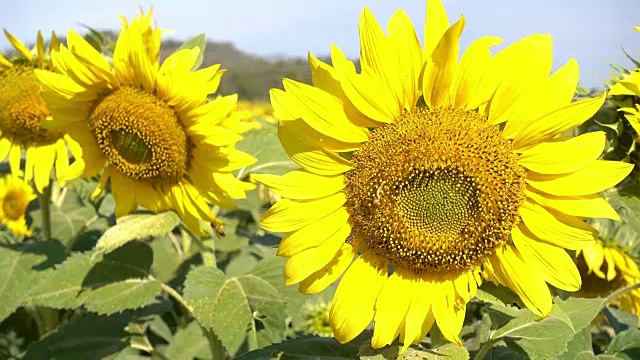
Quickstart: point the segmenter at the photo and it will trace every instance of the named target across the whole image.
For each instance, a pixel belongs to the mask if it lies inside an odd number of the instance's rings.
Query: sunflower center
[[[50,115],[47,107],[40,95],[41,85],[35,76],[32,65],[17,65],[0,73],[0,131],[7,136],[13,137],[25,143],[54,141],[62,135],[41,128],[40,123]]]
[[[29,202],[25,192],[16,190],[9,190],[5,195],[2,202],[2,209],[5,217],[11,220],[17,220],[21,218],[25,213]]]
[[[354,236],[395,267],[411,270],[416,273],[442,274],[469,269],[508,241],[511,229],[519,222],[519,209],[524,199],[525,171],[517,162],[517,155],[513,153],[510,142],[502,136],[497,126],[487,123],[486,117],[475,112],[450,109],[424,110],[401,117],[395,123],[372,130],[371,139],[352,155],[353,168],[345,174],[347,204]]]
[[[176,113],[163,101],[144,91],[129,87],[123,87],[103,97],[95,107],[90,117],[90,126],[101,149],[107,158],[123,175],[138,180],[146,180],[156,184],[169,184],[177,182],[186,173],[190,159],[191,143]]]

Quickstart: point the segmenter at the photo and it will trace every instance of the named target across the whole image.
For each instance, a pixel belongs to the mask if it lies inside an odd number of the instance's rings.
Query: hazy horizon
[[[319,56],[328,54],[332,42],[339,46],[350,58],[357,58],[359,50],[358,24],[359,14],[364,6],[368,6],[384,28],[396,8],[403,8],[409,15],[421,40],[423,36],[425,2],[413,0],[381,1],[377,0],[325,0],[321,2],[297,2],[293,0],[273,0],[269,2],[250,0],[230,2],[197,0],[139,2],[147,10],[153,5],[155,18],[160,27],[173,30],[173,34],[165,35],[165,39],[184,40],[204,32],[211,41],[230,42],[241,51],[267,58],[282,57],[305,58],[308,50]],[[640,34],[632,28],[640,23],[640,0],[614,0],[607,2],[596,0],[566,0],[562,2],[551,0],[524,0],[517,3],[504,0],[486,0],[481,3],[464,0],[443,0],[452,23],[463,13],[468,24],[461,38],[461,48],[465,49],[476,38],[487,35],[501,36],[504,41],[498,49],[532,33],[549,33],[554,39],[554,70],[574,56],[580,65],[582,86],[598,87],[609,78],[611,71],[609,64],[632,65],[624,56],[621,45],[635,58],[640,54]],[[46,36],[53,29],[62,36],[70,28],[83,32],[80,23],[99,29],[119,29],[119,15],[130,18],[139,12],[138,4],[125,0],[115,0],[108,3],[92,3],[80,0],[66,0],[56,3],[39,0],[27,0],[3,5],[4,10],[0,15],[0,25],[27,43],[33,43],[38,29],[42,29]],[[0,39],[0,49],[6,50],[10,47],[3,35]]]

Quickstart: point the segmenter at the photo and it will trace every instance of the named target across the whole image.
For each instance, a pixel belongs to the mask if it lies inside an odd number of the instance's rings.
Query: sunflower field
[[[592,91],[579,86],[579,64],[572,58],[553,72],[552,34],[533,34],[496,50],[502,39],[493,35],[478,38],[465,50],[458,45],[467,18],[446,12],[441,0],[427,0],[424,35],[419,36],[403,9],[380,23],[366,7],[359,18],[360,59],[354,62],[333,44],[327,60],[308,53],[310,82],[287,78],[263,96],[268,102],[248,101],[219,91],[221,79],[230,75],[223,65],[202,66],[207,37],[195,36],[169,55],[162,52],[165,29],[157,26],[152,10],[122,21],[113,38],[91,28],[84,36],[70,29],[65,36],[37,34],[34,41],[3,32],[13,47],[0,61],[0,359],[358,359],[371,360],[394,359],[640,359],[640,59],[629,55],[629,65],[616,66],[611,81]]]

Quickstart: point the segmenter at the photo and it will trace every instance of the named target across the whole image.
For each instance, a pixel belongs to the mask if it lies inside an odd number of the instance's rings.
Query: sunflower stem
[[[44,188],[43,192],[38,194],[39,203],[41,211],[43,236],[44,240],[47,241],[51,240],[51,218],[50,203],[52,191],[51,190],[51,185]]]
[[[227,359],[225,350],[223,344],[214,332],[203,327],[203,331],[204,331],[209,341],[210,348],[212,357],[213,360],[223,360]]]

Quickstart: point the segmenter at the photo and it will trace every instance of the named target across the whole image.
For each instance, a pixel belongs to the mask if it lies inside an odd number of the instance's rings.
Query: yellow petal
[[[71,78],[67,76],[45,70],[35,69],[34,73],[40,82],[58,96],[66,100],[70,100],[80,102],[95,100],[98,96],[97,92],[88,90],[76,82]]]
[[[53,168],[56,155],[56,147],[55,143],[48,145],[42,145],[38,147],[38,159],[35,164],[35,179],[34,177],[36,189],[41,193],[42,193],[45,187],[49,184],[51,171]]]
[[[564,175],[551,175],[528,172],[526,181],[529,185],[542,192],[559,196],[581,196],[594,194],[608,189],[622,181],[633,169],[633,164],[629,164],[617,161],[596,160],[591,164],[576,172]]]
[[[552,304],[552,298],[548,288],[544,280],[539,277],[523,260],[518,250],[507,244],[505,247],[497,249],[496,254],[488,258],[493,268],[496,279],[502,284],[508,287],[516,293],[527,307],[535,314],[541,316],[547,316],[551,310]]]
[[[516,135],[513,141],[513,148],[516,150],[522,149],[550,139],[563,132],[574,128],[590,118],[603,104],[606,98],[606,91],[600,97],[578,101],[560,108],[532,121]]]
[[[410,280],[401,275],[401,271],[396,270],[385,282],[376,300],[374,321],[375,323],[374,332],[371,344],[373,348],[380,348],[391,344],[399,334],[401,329],[401,325],[404,325],[404,318],[409,308],[411,298],[406,294],[410,294],[411,284]]]
[[[380,124],[371,120],[358,110],[344,92],[340,83],[340,75],[339,71],[316,58],[310,52],[308,56],[312,74],[312,82],[314,86],[330,93],[339,98],[342,102],[345,114],[350,121],[357,126],[366,127],[378,127]],[[282,101],[273,96],[284,92],[273,88],[270,92],[272,102]],[[289,118],[293,117],[289,114]]]
[[[11,148],[9,155],[9,161],[11,172],[14,176],[22,176],[23,172],[21,169],[21,158],[22,152],[21,145],[15,143]]]
[[[304,122],[300,121],[281,122],[278,131],[278,136],[283,147],[291,159],[306,170],[315,174],[322,175],[334,175],[341,174],[351,169],[350,162],[330,151],[325,150],[321,141],[317,138],[313,138],[314,132]]]
[[[0,161],[4,161],[7,157],[8,156],[12,146],[12,140],[7,137],[2,136],[4,137],[0,137]]]
[[[586,218],[605,218],[619,221],[620,217],[612,206],[603,198],[597,194],[581,196],[574,196],[566,197],[556,196],[539,192],[529,186],[525,191],[528,197],[547,208],[556,210],[568,215]]]
[[[423,324],[430,312],[431,306],[429,290],[430,288],[423,279],[418,279],[411,284],[411,288],[408,296],[410,297],[410,305],[405,320],[404,339],[400,339],[403,341],[403,349],[406,349],[410,344],[419,342],[424,335],[422,335]]]
[[[305,201],[295,201],[287,199],[281,199],[264,214],[262,218],[261,225],[264,229],[274,232],[286,232],[298,230],[304,226],[332,213],[343,205],[346,199],[344,193],[341,192],[321,199]]]
[[[585,248],[581,250],[582,254],[584,258],[590,273],[592,272],[602,279],[606,278],[605,274],[600,270],[604,262],[604,254],[602,246],[598,243],[593,245]]]
[[[482,85],[482,78],[490,63],[491,52],[489,48],[497,45],[502,41],[501,37],[487,36],[478,39],[471,44],[466,50],[456,68],[452,81],[450,92],[451,102],[454,108],[459,109],[468,109],[475,108],[489,99],[480,99],[477,95],[485,92],[477,92]]]
[[[36,46],[37,54],[38,68],[43,68],[44,66],[44,40],[42,34],[43,33],[39,30],[37,34],[37,39]]]
[[[581,285],[581,281],[580,274],[574,262],[567,252],[562,248],[547,244],[538,240],[533,234],[524,227],[518,226],[512,230],[511,234],[514,244],[520,253],[524,261],[533,269],[544,278],[544,280],[557,288],[573,292],[578,290]]]
[[[518,104],[509,119],[503,131],[504,136],[511,139],[533,120],[539,118],[552,111],[568,104],[572,101],[578,81],[579,75],[579,70],[577,62],[572,58],[568,62],[555,72],[547,79],[543,80],[538,87],[530,88],[528,92],[518,100]]]
[[[595,161],[600,156],[604,149],[606,138],[606,134],[602,131],[598,131],[583,134],[579,136],[552,142],[544,142],[523,150],[519,159],[519,164],[533,171],[544,174],[564,174],[574,172],[584,168]]]
[[[349,215],[345,208],[341,206],[338,210],[307,225],[294,232],[286,234],[281,241],[278,248],[277,255],[282,256],[290,257],[309,248],[317,246],[321,244],[341,227],[348,222]]]
[[[118,218],[128,214],[135,210],[137,206],[134,193],[130,191],[134,186],[134,181],[122,175],[117,171],[111,171],[111,186],[116,205],[115,214],[116,218]]]
[[[56,141],[56,148],[55,175],[57,180],[63,174],[67,171],[69,164],[69,156],[67,146],[65,141],[62,137]]]
[[[520,207],[520,214],[525,225],[535,236],[548,243],[568,249],[577,250],[593,244],[598,233],[583,221],[578,218],[547,209],[529,200],[525,200],[524,204]]]
[[[456,294],[453,282],[445,278],[442,282],[437,280],[431,282],[431,291],[432,311],[439,329],[444,337],[451,342],[456,344],[462,346],[459,334],[462,329],[465,309],[458,309],[456,305]]]
[[[350,232],[350,227],[347,223],[343,223],[338,229],[327,237],[326,240],[317,246],[307,249],[296,254],[289,258],[285,266],[284,272],[285,278],[285,285],[290,285],[298,283],[330,263],[341,248]]]
[[[16,50],[17,51],[26,59],[30,62],[33,62],[33,56],[27,47],[17,38],[10,33],[5,29],[3,29],[5,35],[10,42]]]
[[[358,74],[353,71],[342,70],[340,73],[340,81],[344,92],[356,109],[372,120],[383,123],[390,123],[397,119],[402,113],[402,109],[394,95],[381,78],[370,70],[364,68],[362,73]]]
[[[360,41],[361,45],[360,52],[362,72],[371,72],[381,79],[384,87],[388,89],[391,96],[389,101],[396,104],[399,113],[403,110],[404,95],[400,77],[398,75],[399,70],[397,52],[393,51],[393,47],[369,9],[365,7],[361,13],[359,25]]]
[[[350,266],[341,280],[334,295],[330,311],[330,323],[336,339],[341,343],[349,342],[362,332],[374,317],[374,306],[378,295],[387,278],[387,264],[378,259],[371,251],[366,251]]]
[[[606,280],[609,281],[613,280],[616,277],[617,273],[614,260],[613,261],[612,250],[608,248],[604,248],[603,253],[604,253],[604,257],[607,264],[607,267]]]
[[[535,91],[536,85],[547,79],[552,66],[552,38],[547,34],[534,34],[517,41],[496,54],[491,60],[490,65],[482,81],[482,88],[485,93],[479,97],[491,99],[489,114],[489,121],[495,124],[501,123],[507,120],[515,110],[519,104],[520,99],[524,96],[528,96],[528,91]]]
[[[282,197],[301,200],[325,197],[340,191],[344,188],[344,175],[328,176],[321,176],[302,170],[297,171],[291,171],[284,175],[280,176],[265,174],[252,174],[251,178],[265,185],[277,194]]]
[[[388,29],[390,45],[398,54],[399,67],[395,75],[399,78],[404,95],[403,107],[411,112],[414,108],[420,95],[419,81],[423,63],[423,53],[414,28],[407,14],[402,9],[398,9],[391,18],[388,25]]]
[[[283,100],[282,106],[286,108],[288,112],[297,118],[301,118],[310,126],[322,134],[347,143],[360,143],[368,139],[368,131],[351,123],[344,112],[342,103],[339,98],[321,89],[285,78],[283,82],[286,96]]]
[[[432,62],[427,63],[429,67],[424,71],[423,84],[423,96],[427,105],[433,108],[450,105],[450,96],[449,91],[451,87],[459,52],[459,38],[465,26],[465,19],[462,15],[459,21],[452,25],[444,34],[442,38],[434,50],[432,56]]]
[[[203,122],[190,126],[192,127],[187,128],[187,132],[203,143],[215,146],[225,146],[230,145],[242,140],[242,136],[227,129],[220,126],[211,125]]]
[[[344,243],[334,257],[329,263],[319,270],[315,272],[299,283],[298,290],[300,293],[309,295],[318,293],[324,290],[341,276],[353,260],[356,255],[356,249],[350,244]]]
[[[428,0],[426,6],[426,17],[424,29],[425,54],[430,57],[445,32],[449,27],[449,23],[446,11],[441,1],[442,0]]]

